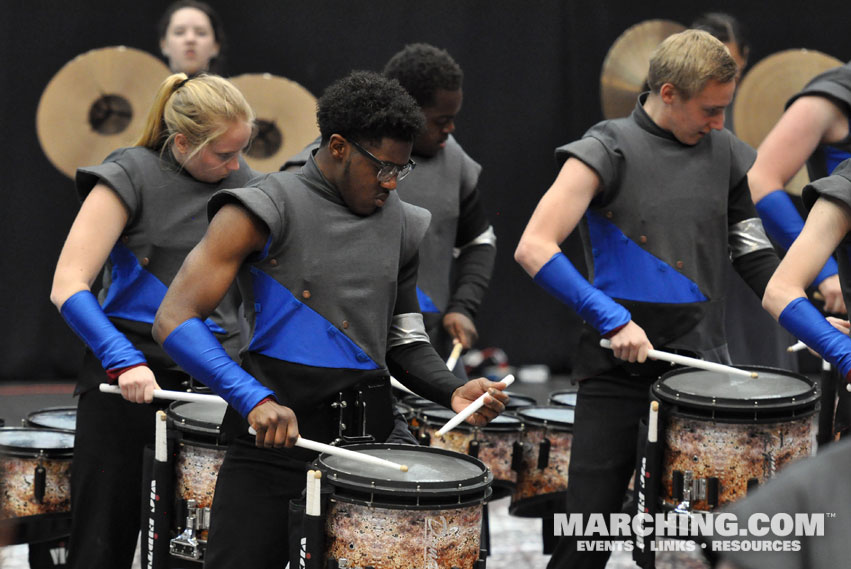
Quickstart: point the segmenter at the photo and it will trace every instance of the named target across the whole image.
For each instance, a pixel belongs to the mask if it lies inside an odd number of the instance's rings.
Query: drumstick
[[[752,378],[758,378],[758,373],[739,369],[734,367],[680,355],[652,349],[647,354],[651,359],[660,360],[701,369],[734,375]],[[606,348],[611,349],[611,342],[607,339],[600,339],[600,346]]]
[[[397,463],[367,454],[350,450],[342,447],[338,447],[298,437],[295,446],[327,454],[334,455],[365,463],[372,464],[406,472],[408,471],[408,466]]]
[[[397,463],[369,455],[298,437],[295,446],[363,462],[387,467],[407,472],[409,467]],[[158,398],[185,401],[208,403],[226,403],[220,396],[164,390],[154,390],[154,397]],[[106,393],[121,394],[120,387],[107,384],[100,384],[100,391]],[[253,428],[249,428],[249,434],[257,435]]]
[[[787,348],[787,352],[797,352],[802,350],[807,349],[806,343],[799,341],[794,344],[788,347]]]
[[[459,357],[460,357],[463,346],[460,342],[456,342],[453,348],[449,357],[446,362],[447,368],[451,371],[456,367]]]
[[[226,404],[225,400],[216,395],[155,389],[153,393],[153,398],[203,403],[213,403]],[[101,392],[106,393],[121,395],[121,390],[119,386],[102,383],[98,386]]]
[[[411,394],[418,395],[404,385],[395,378],[391,376],[390,380],[391,386],[402,391]]]
[[[320,490],[319,480],[321,476],[321,471],[317,470],[308,470],[307,473],[305,505],[305,511],[306,515],[315,516],[320,516],[320,502],[318,494],[319,494]]]
[[[442,427],[437,432],[438,435],[442,435],[451,430],[474,413],[483,406],[485,397],[488,393],[484,393],[473,402],[453,417]],[[500,381],[508,387],[512,384],[515,378],[512,374],[509,374]]]
[[[648,443],[656,443],[658,439],[658,413],[659,405],[658,401],[651,401],[648,423]]]

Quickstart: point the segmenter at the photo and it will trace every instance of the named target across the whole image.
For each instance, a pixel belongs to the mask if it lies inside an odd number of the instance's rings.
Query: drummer
[[[213,8],[206,3],[196,0],[179,0],[169,5],[161,17],[157,26],[160,50],[173,73],[183,72],[190,76],[206,71],[220,75],[224,74],[224,59],[222,55],[227,44],[221,20]]]
[[[725,110],[733,97],[738,66],[722,43],[705,31],[687,30],[664,39],[651,56],[648,80],[651,92],[641,94],[630,117],[606,121],[591,128],[583,138],[555,150],[562,167],[553,185],[542,198],[520,240],[514,257],[538,284],[576,310],[586,322],[574,362],[579,385],[565,511],[585,515],[618,513],[634,466],[639,418],[647,415],[650,386],[670,365],[646,361],[649,348],[684,352],[721,363],[729,363],[723,328],[724,268],[728,260],[759,295],[779,262],[750,201],[746,174],[755,157],[755,151],[723,129]],[[561,539],[550,561],[550,567],[605,567],[609,552],[577,552],[577,536]],[[576,270],[558,246],[580,223],[592,285]],[[600,338],[610,338],[613,352],[600,348]]]
[[[430,210],[432,220],[420,249],[420,271],[417,290],[427,332],[438,353],[446,360],[456,341],[468,350],[477,341],[478,333],[474,320],[488,287],[496,256],[496,237],[487,216],[478,186],[481,166],[468,155],[453,136],[456,117],[461,109],[463,98],[463,70],[447,51],[425,43],[409,44],[390,58],[383,71],[384,76],[397,80],[416,99],[426,118],[426,128],[415,138],[412,156],[417,164],[416,172],[399,185],[399,195],[404,201]],[[319,142],[315,142],[284,165],[283,169],[303,165]],[[460,364],[453,370],[462,380],[467,378],[464,366]]]
[[[131,567],[139,533],[144,445],[153,443],[155,407],[135,403],[151,402],[155,388],[182,389],[189,379],[151,339],[151,327],[158,303],[191,246],[199,241],[206,227],[204,212],[207,198],[217,189],[243,185],[255,175],[240,157],[249,140],[255,116],[240,92],[227,81],[214,75],[189,78],[183,73],[169,76],[160,87],[137,146],[116,150],[101,165],[79,168],[75,182],[83,203],[61,252],[50,297],[70,326],[88,346],[76,391],[79,397],[72,477],[72,532],[70,540],[69,567],[116,569]],[[239,350],[236,291],[226,296],[208,323],[234,355]],[[105,382],[118,383],[125,399],[99,393],[97,385]],[[103,268],[104,272],[100,301],[93,295],[90,288]]]
[[[830,174],[838,164],[851,155],[851,62],[815,77],[805,88],[786,103],[786,111],[759,146],[757,159],[748,175],[752,196],[769,236],[784,249],[788,249],[803,227],[803,219],[783,186],[803,167],[807,165],[811,181]],[[814,277],[812,283],[824,297],[824,309],[826,313],[843,314],[847,312],[840,285],[836,260],[827,258],[824,266]]]
[[[285,535],[289,500],[299,495],[304,486],[305,463],[317,454],[292,447],[300,434],[323,443],[386,439],[393,426],[389,373],[416,391],[457,412],[485,393],[485,406],[468,419],[481,426],[501,412],[508,397],[499,391],[506,386],[481,378],[464,383],[449,372],[428,341],[416,298],[417,251],[431,216],[425,210],[402,202],[394,192],[399,179],[416,173],[410,157],[413,140],[425,123],[418,105],[398,83],[371,72],[355,72],[331,85],[317,103],[322,144],[299,173],[279,172],[254,180],[253,186],[219,193],[210,202],[211,221],[206,236],[191,253],[168,292],[154,326],[154,336],[176,361],[229,402],[222,429],[232,438],[217,481],[205,567],[282,567],[288,559]],[[238,275],[253,333],[241,367],[230,358],[202,322]],[[356,421],[341,419],[345,412],[365,415]],[[256,431],[256,437],[247,436],[249,423]]]

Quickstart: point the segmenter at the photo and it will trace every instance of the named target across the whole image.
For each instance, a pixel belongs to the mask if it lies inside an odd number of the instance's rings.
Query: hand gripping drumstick
[[[468,406],[453,417],[442,427],[437,432],[438,435],[442,435],[451,430],[474,413],[483,406],[485,397],[488,393],[484,393]],[[510,374],[499,381],[505,383],[506,387],[510,386],[513,382],[515,378],[512,374]]]
[[[651,349],[647,354],[651,359],[660,360],[701,369],[745,377],[754,378],[758,377],[758,373],[739,369],[734,367],[698,359],[667,352]],[[611,342],[607,339],[600,339],[600,347],[611,349]]]
[[[400,464],[363,453],[357,452],[298,437],[295,446],[328,454],[335,455],[366,463],[387,467],[404,472],[408,471],[407,465]],[[164,390],[154,390],[154,398],[183,401],[226,404],[225,400],[218,396],[212,395]],[[106,384],[100,384],[99,388],[101,392],[121,395],[121,391],[118,386]],[[249,434],[257,435],[253,428],[249,428]]]

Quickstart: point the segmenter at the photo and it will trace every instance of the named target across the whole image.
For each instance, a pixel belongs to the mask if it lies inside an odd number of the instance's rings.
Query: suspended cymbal
[[[668,36],[686,30],[685,26],[673,21],[660,19],[644,21],[629,28],[619,36],[609,50],[603,64],[601,75],[601,104],[604,117],[610,119],[628,116],[635,106],[637,95],[643,90],[647,77],[650,57],[654,49]]]
[[[262,172],[276,172],[283,165],[286,159],[298,153],[308,144],[319,136],[319,131],[316,121],[316,99],[309,91],[299,84],[288,79],[266,73],[262,74],[245,74],[230,79],[244,95],[256,114],[258,132],[245,156],[246,160],[251,167]]]
[[[829,69],[843,65],[841,60],[817,51],[802,49],[792,49],[773,54],[759,61],[741,80],[733,105],[733,125],[737,136],[756,149],[783,114],[786,102],[797,93],[815,76]],[[790,181],[786,186],[787,191],[798,195],[809,180],[805,166]]]
[[[167,66],[151,54],[131,48],[120,46],[92,50],[76,57],[61,68],[47,85],[40,99],[36,116],[37,135],[41,146],[51,163],[68,176],[73,178],[77,167],[100,163],[112,150],[133,144],[140,134],[148,111],[160,84],[170,74]]]

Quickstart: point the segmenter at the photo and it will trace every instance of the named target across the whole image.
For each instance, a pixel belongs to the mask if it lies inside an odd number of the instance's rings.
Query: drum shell
[[[573,436],[573,408],[550,406],[541,406],[521,410],[516,414],[524,423],[522,439],[523,455],[517,475],[517,482],[508,511],[513,515],[523,517],[546,517],[563,507],[562,503],[566,492]],[[546,467],[539,468],[540,453],[545,440],[549,441],[549,455]],[[561,418],[561,420],[543,421],[531,416],[532,413],[548,413]]]
[[[479,558],[484,503],[490,494],[491,475],[483,463],[469,456],[438,448],[386,445],[355,445],[347,448],[354,450],[388,450],[383,457],[394,461],[393,449],[422,456],[425,462],[433,457],[457,461],[475,469],[479,473],[466,479],[408,483],[377,478],[370,483],[367,477],[355,476],[335,470],[326,463],[327,455],[320,457],[315,464],[323,473],[322,482],[333,487],[327,510],[325,526],[326,561],[335,561],[342,567],[381,567],[385,569],[407,569],[411,567],[453,567],[473,569]]]
[[[175,498],[178,514],[174,520],[178,532],[183,529],[188,500],[195,500],[197,509],[209,509],[212,505],[219,470],[223,462],[227,447],[221,433],[221,426],[225,405],[177,402],[170,405],[167,413],[169,430],[175,442],[174,450]],[[197,536],[200,541],[205,542],[208,534],[208,527],[202,527],[197,532]]]
[[[31,440],[32,444],[0,444],[0,525],[12,528],[12,542],[17,543],[44,541],[67,535],[70,528],[70,478],[73,450],[73,434],[47,429],[23,428],[1,428],[0,438],[13,437]],[[44,468],[43,497],[38,501],[37,492],[36,469]],[[40,438],[54,442],[39,442]]]
[[[419,411],[423,439],[427,438],[431,447],[448,449],[459,453],[470,454],[471,444],[477,442],[479,446],[476,456],[493,472],[493,499],[499,499],[512,493],[517,481],[517,473],[512,467],[514,457],[515,445],[521,442],[523,426],[522,420],[513,415],[505,415],[504,422],[492,422],[482,427],[474,427],[464,422],[442,436],[436,433],[454,414],[442,408],[426,409]]]
[[[686,369],[669,373],[656,382],[651,390],[654,398],[660,403],[659,438],[662,448],[659,501],[665,509],[679,506],[682,497],[674,495],[675,477],[683,473],[698,481],[717,481],[717,504],[702,494],[692,495],[689,503],[691,510],[710,511],[745,497],[751,484],[762,484],[774,476],[776,472],[795,460],[812,456],[816,449],[817,417],[819,393],[817,385],[806,377],[786,371],[754,366],[743,366],[741,368],[800,382],[800,392],[786,397],[776,397],[769,393],[764,396],[735,397],[735,389],[722,398],[703,396],[693,393],[679,393],[671,385],[671,379],[695,371]]]

